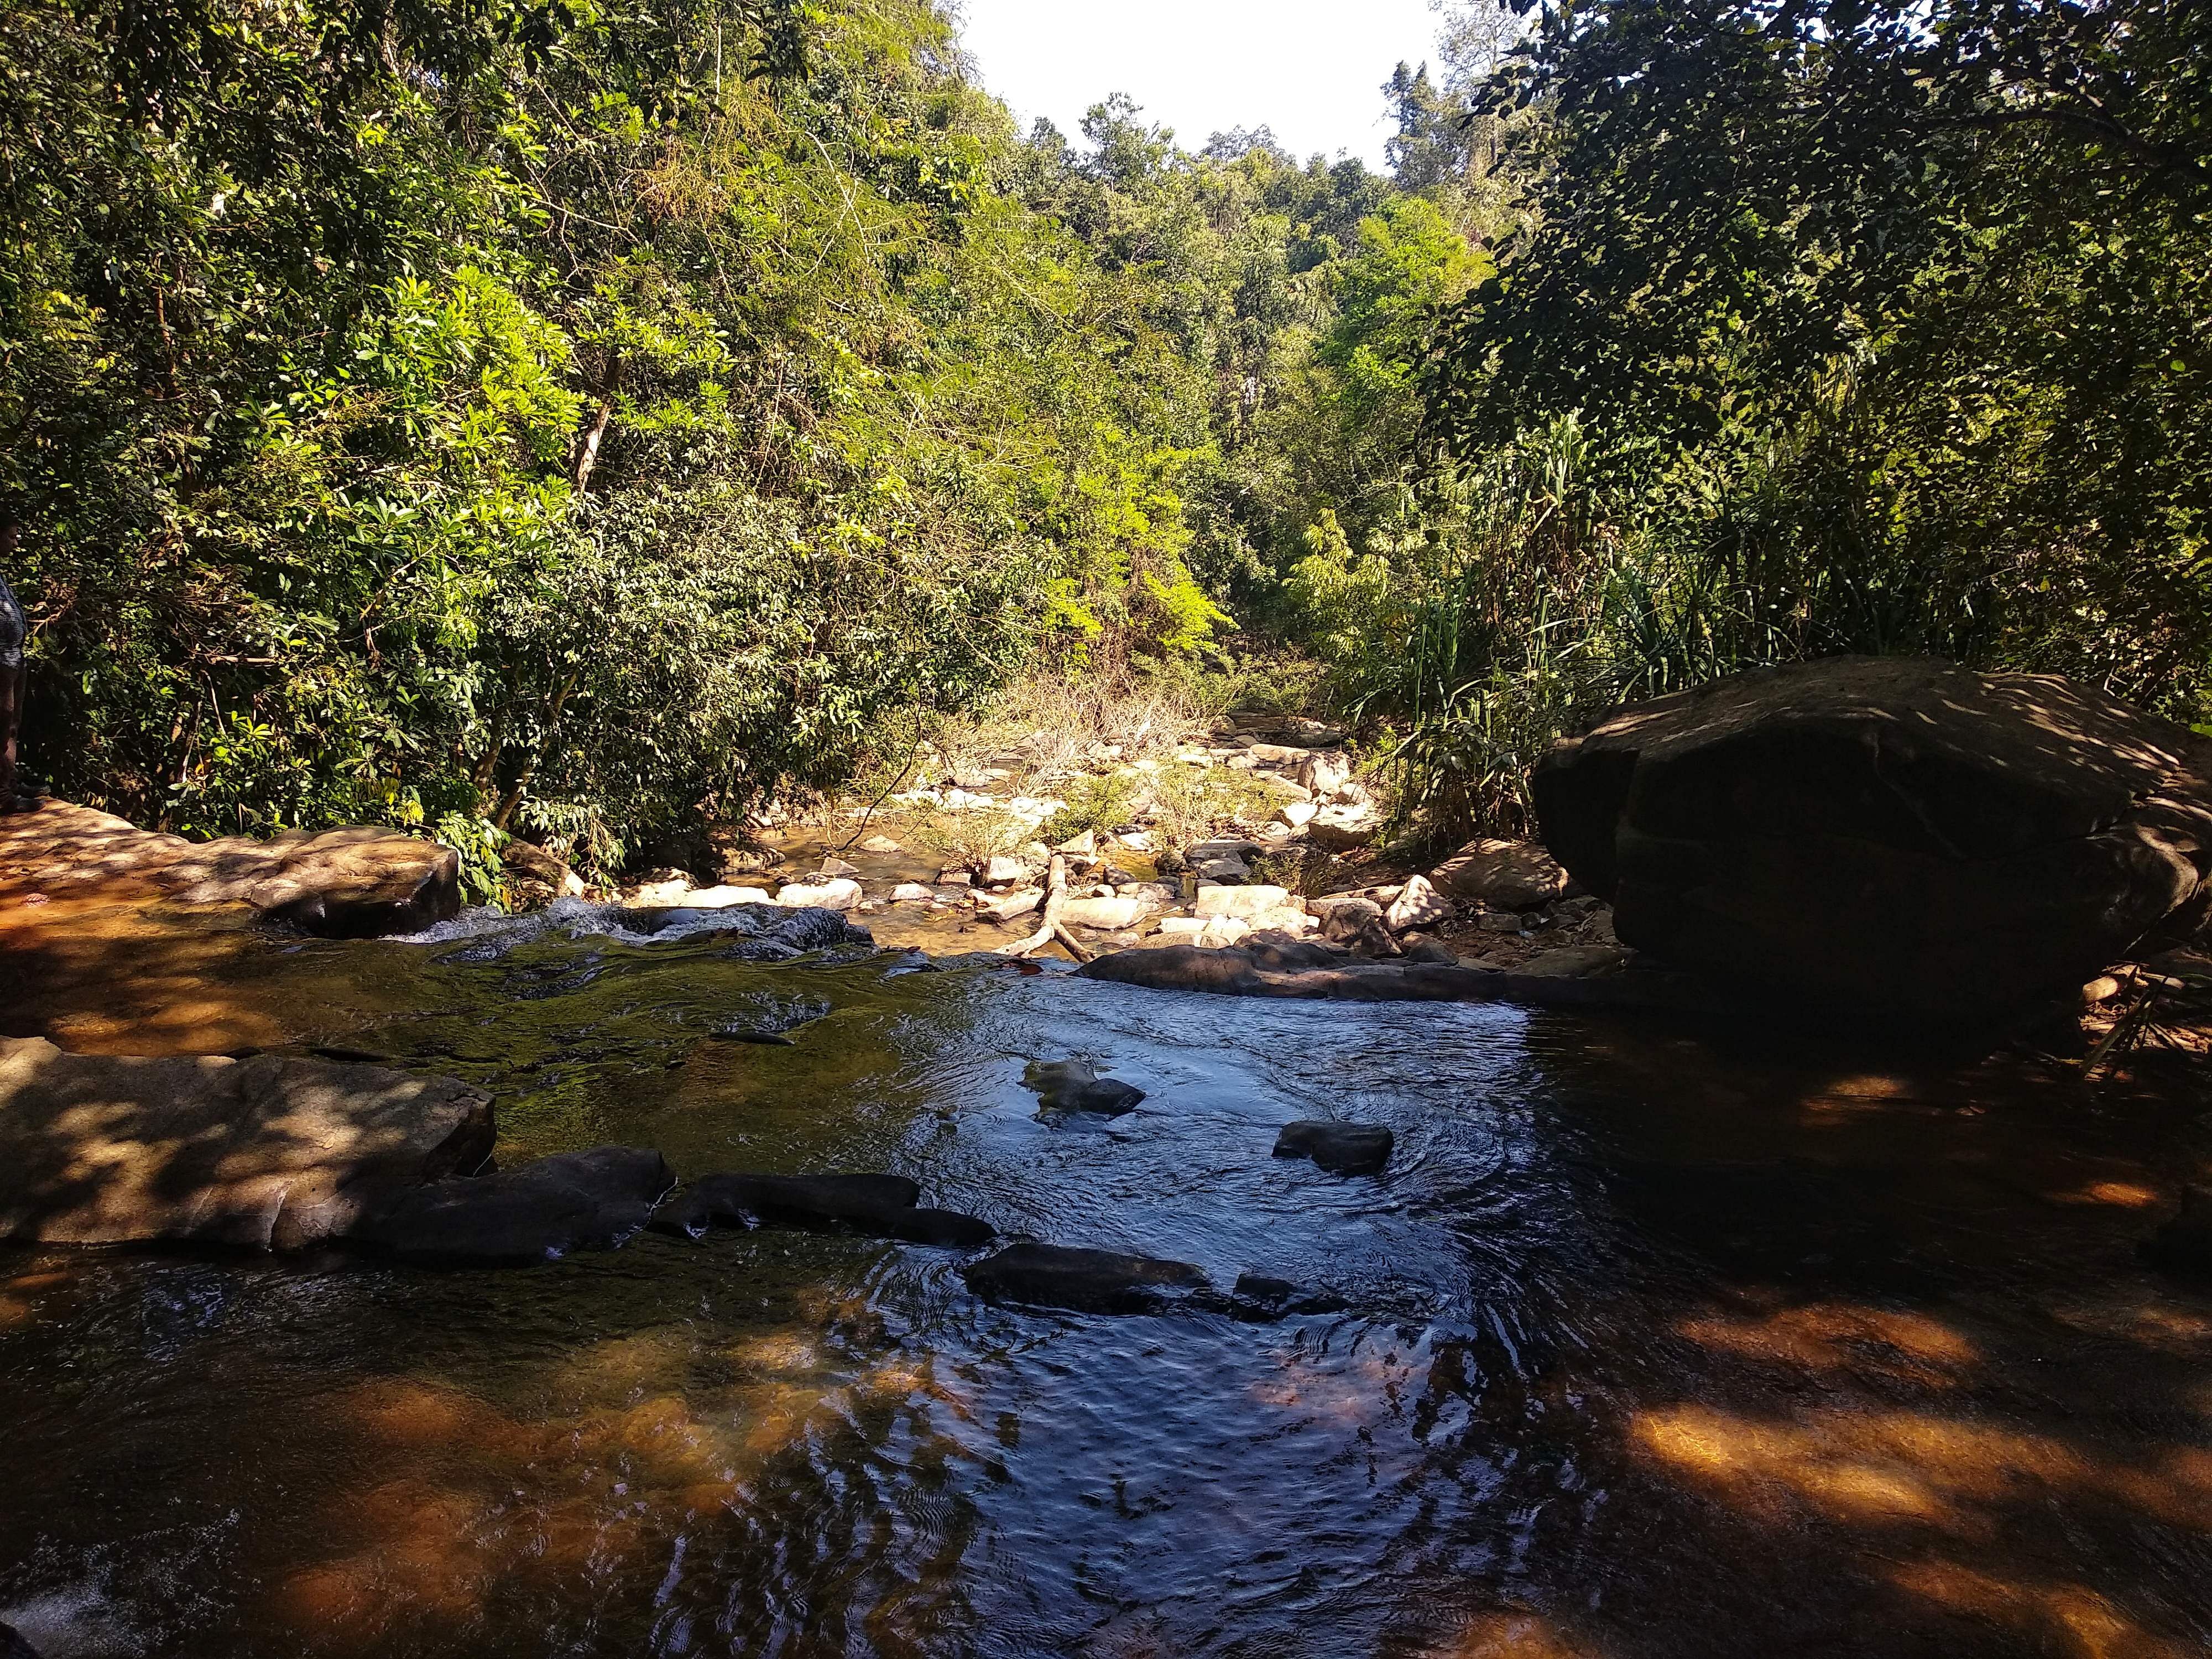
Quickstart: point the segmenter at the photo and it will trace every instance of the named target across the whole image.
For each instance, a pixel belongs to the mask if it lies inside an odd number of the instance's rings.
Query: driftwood
[[[1050,859],[1040,927],[1031,934],[1003,948],[1000,954],[1013,957],[1026,957],[1057,939],[1078,963],[1089,963],[1096,954],[1076,939],[1060,920],[1067,898],[1066,860],[1056,853]]]

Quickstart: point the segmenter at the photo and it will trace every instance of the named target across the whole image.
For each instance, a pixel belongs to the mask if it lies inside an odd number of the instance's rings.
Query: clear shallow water
[[[2175,1181],[2205,1168],[2204,1102],[2119,1090],[2093,1097],[2023,1068],[1912,1076],[1722,1053],[1692,1037],[1488,1007],[1304,1005],[1165,995],[1047,973],[916,972],[897,957],[749,963],[718,933],[652,942],[551,932],[514,945],[300,945],[247,990],[322,1040],[479,1079],[498,1093],[507,1159],[615,1140],[659,1147],[680,1172],[891,1169],[1007,1232],[1195,1261],[1223,1288],[1249,1269],[1342,1294],[1350,1311],[1256,1325],[1203,1312],[1121,1319],[993,1309],[969,1295],[952,1252],[776,1231],[635,1243],[530,1272],[428,1273],[331,1256],[292,1261],[93,1252],[0,1255],[0,1421],[9,1425],[0,1610],[52,1655],[2189,1655],[2212,1648],[2212,1299],[2148,1275],[2130,1253]],[[1268,1153],[1281,1123],[1328,1115],[1389,1124],[1398,1148],[1381,1180],[1340,1179]],[[1039,1121],[1023,1064],[1073,1054],[1149,1091],[1134,1114],[1104,1123]],[[825,1006],[788,1048],[711,1041],[717,1025]]]

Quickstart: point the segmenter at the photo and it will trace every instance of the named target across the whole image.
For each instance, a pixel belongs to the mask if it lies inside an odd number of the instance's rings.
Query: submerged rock
[[[731,1173],[704,1176],[690,1182],[654,1214],[651,1224],[655,1231],[697,1237],[712,1226],[751,1226],[763,1224],[854,1232],[922,1244],[963,1248],[987,1243],[996,1237],[995,1230],[981,1219],[955,1212],[918,1206],[919,1185],[907,1177],[882,1174],[781,1176]]]
[[[1025,1243],[1014,1244],[962,1268],[963,1277],[977,1294],[990,1301],[1109,1314],[1133,1314],[1154,1311],[1193,1291],[1204,1291],[1209,1284],[1202,1270],[1192,1264],[1107,1251]]]
[[[1249,1272],[1241,1274],[1233,1288],[1231,1311],[1243,1318],[1271,1319],[1293,1314],[1316,1314],[1343,1311],[1349,1304],[1345,1298],[1332,1292],[1306,1289],[1291,1281]]]
[[[0,1659],[41,1659],[38,1651],[11,1626],[0,1623]]]
[[[2184,1188],[2179,1212],[2144,1243],[2145,1256],[2158,1267],[2180,1275],[2212,1280],[2212,1188],[2193,1186]]]
[[[1050,1110],[1090,1113],[1103,1115],[1120,1115],[1131,1110],[1146,1097],[1145,1091],[1119,1079],[1100,1076],[1089,1062],[1079,1059],[1061,1061],[1030,1062],[1024,1069],[1024,1084],[1038,1093],[1042,1108]]]
[[[365,1218],[350,1234],[355,1242],[410,1261],[459,1266],[525,1265],[552,1260],[581,1249],[617,1247],[646,1226],[656,1204],[675,1182],[659,1152],[615,1146],[543,1158],[512,1171],[446,1179],[400,1194]]]
[[[1786,994],[1805,1007],[1838,1007],[1942,1028],[2002,1027],[2077,998],[2079,986],[2149,937],[2200,927],[2212,899],[2212,743],[2058,677],[1978,673],[1933,659],[1841,658],[1747,674],[1621,710],[1583,738],[1562,742],[1537,769],[1531,785],[1547,847],[1578,880],[1614,906],[1613,927],[1623,944]]]
[[[1329,1121],[1296,1121],[1281,1129],[1273,1152],[1277,1158],[1310,1158],[1321,1170],[1346,1175],[1377,1174],[1385,1165],[1395,1143],[1393,1133],[1387,1127]]]
[[[291,1249],[349,1233],[368,1212],[398,1193],[478,1165],[490,1154],[495,1132],[490,1099],[452,1078],[417,1076],[383,1067],[278,1056],[131,1058],[71,1054],[37,1038],[0,1041],[0,1237],[26,1242],[100,1243],[161,1240]]]

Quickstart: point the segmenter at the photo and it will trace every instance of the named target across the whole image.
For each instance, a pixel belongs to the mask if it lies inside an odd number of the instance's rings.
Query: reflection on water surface
[[[617,1141],[660,1147],[680,1172],[891,1169],[1007,1232],[1196,1261],[1224,1288],[1248,1269],[1341,1293],[1352,1311],[1255,1325],[1208,1313],[1116,1320],[980,1305],[945,1251],[776,1231],[662,1239],[524,1273],[423,1273],[351,1261],[46,1253],[0,1256],[0,1418],[10,1425],[9,1503],[0,1506],[0,1616],[65,1655],[1509,1655],[1528,1659],[1789,1654],[2182,1656],[2212,1644],[2212,1301],[2140,1270],[2130,1247],[2174,1182],[2206,1167],[2203,1102],[2080,1091],[2017,1067],[1905,1077],[1723,1055],[1689,1037],[1487,1007],[1284,1005],[1152,994],[1052,975],[918,970],[896,956],[748,963],[715,933],[653,943],[553,933],[501,951],[321,943],[290,947],[220,994],[209,1029],[269,1028],[480,1080],[500,1094],[505,1158]],[[1326,1115],[1389,1124],[1398,1148],[1381,1180],[1340,1179],[1268,1153],[1281,1123]],[[1023,1066],[1073,1055],[1146,1090],[1142,1105],[1110,1122],[1041,1118]],[[794,1013],[790,1046],[714,1040]]]

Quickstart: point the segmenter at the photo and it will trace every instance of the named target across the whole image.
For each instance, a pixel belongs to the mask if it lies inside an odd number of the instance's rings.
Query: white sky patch
[[[959,0],[963,40],[987,88],[1011,106],[1025,131],[1036,117],[1047,117],[1074,140],[1084,110],[1115,92],[1124,92],[1142,106],[1146,120],[1172,127],[1183,147],[1196,150],[1216,131],[1267,125],[1294,157],[1348,152],[1379,168],[1389,132],[1381,87],[1399,61],[1437,64],[1435,43],[1440,21],[1426,0],[1112,0],[1079,5],[1060,0]]]

